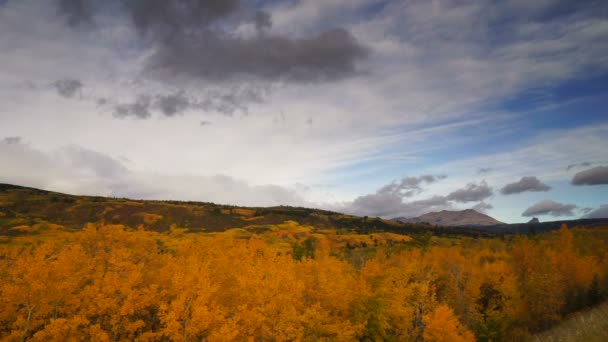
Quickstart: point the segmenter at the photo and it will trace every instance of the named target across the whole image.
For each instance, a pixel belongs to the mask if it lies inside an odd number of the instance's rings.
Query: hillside
[[[246,228],[253,231],[265,231],[268,226],[293,221],[301,225],[312,226],[322,229],[327,228],[336,229],[346,232],[364,234],[376,232],[388,232],[400,234],[422,233],[431,230],[437,235],[452,235],[456,233],[441,227],[433,227],[426,224],[404,223],[378,218],[361,217],[317,209],[284,206],[270,207],[242,207],[201,202],[138,200],[122,198],[111,198],[91,196],[78,196],[7,184],[0,184],[0,235],[19,235],[23,231],[15,228],[22,226],[32,226],[38,224],[55,224],[74,230],[82,229],[87,223],[120,224],[133,228],[143,227],[147,230],[165,232],[174,226],[193,232],[220,232],[235,228]],[[470,229],[457,232],[459,235],[490,236],[491,233]]]
[[[147,230],[166,232],[173,226],[192,232],[221,232],[235,228],[244,228],[252,232],[262,232],[268,230],[268,226],[278,225],[290,221],[306,226],[313,226],[320,229],[336,229],[343,233],[367,234],[377,232],[386,232],[406,235],[431,233],[438,236],[460,236],[489,237],[505,234],[525,234],[531,232],[537,233],[559,229],[563,223],[573,226],[594,226],[608,224],[608,219],[563,220],[550,222],[511,224],[503,224],[486,215],[470,210],[451,212],[430,213],[413,219],[398,218],[394,220],[362,217],[318,209],[285,206],[267,207],[242,207],[201,202],[141,200],[92,196],[78,196],[14,185],[0,183],[0,235],[22,235],[24,230],[18,227],[54,224],[73,230],[80,230],[88,223],[118,224],[133,228],[142,227]]]
[[[503,224],[503,223],[487,215],[478,212],[472,209],[465,209],[467,210],[455,211],[444,210],[439,212],[432,212],[413,218],[395,218],[394,220],[406,223],[428,223],[433,225],[450,226],[487,226]]]

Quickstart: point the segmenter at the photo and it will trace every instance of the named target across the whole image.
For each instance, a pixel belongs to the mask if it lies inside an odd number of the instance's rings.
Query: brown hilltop
[[[472,209],[465,209],[467,210],[453,211],[444,210],[439,212],[432,212],[413,218],[396,218],[395,220],[406,223],[421,223],[423,222],[435,225],[446,226],[490,226],[503,224],[501,222],[487,215],[478,212]]]

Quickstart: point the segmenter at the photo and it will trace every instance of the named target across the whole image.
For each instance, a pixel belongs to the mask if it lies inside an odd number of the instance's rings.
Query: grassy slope
[[[550,341],[555,342],[559,341],[570,342],[601,342],[608,341],[608,302],[594,308],[574,314],[560,324],[549,330],[540,334],[534,336],[530,341]]]

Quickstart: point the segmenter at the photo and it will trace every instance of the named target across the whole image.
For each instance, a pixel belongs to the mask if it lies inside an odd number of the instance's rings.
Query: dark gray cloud
[[[403,202],[405,198],[413,196],[422,192],[422,185],[429,184],[448,177],[444,175],[432,175],[428,174],[415,177],[404,177],[380,188],[374,193],[360,196],[343,207],[335,209],[359,215],[390,217],[401,216],[416,216],[431,211],[436,210],[447,209],[451,207],[446,197],[442,196],[436,196],[426,199],[407,202]]]
[[[258,32],[262,32],[272,26],[272,20],[271,15],[266,12],[262,11],[257,11],[259,12],[256,12],[254,20],[256,28]]]
[[[6,137],[1,141],[5,144],[10,145],[16,145],[21,143],[23,139],[19,136],[8,136],[10,137]]]
[[[485,174],[489,173],[493,171],[493,168],[488,167],[486,168],[479,168],[478,170],[478,174]]]
[[[344,208],[339,208],[346,212],[360,215],[390,217],[414,217],[431,211],[435,211],[452,208],[444,196],[435,196],[427,199],[408,202],[403,202],[403,198],[397,194],[390,194],[386,193],[380,194],[376,193],[358,197]]]
[[[181,113],[191,107],[192,103],[190,99],[185,96],[183,92],[179,92],[174,94],[164,95],[160,95],[156,97],[156,102],[157,106],[162,113],[166,116],[173,116]]]
[[[151,77],[163,79],[170,79],[178,76],[191,78],[192,77],[213,81],[233,81],[252,79],[267,81],[277,81],[314,82],[340,79],[355,73],[355,62],[366,55],[366,50],[360,46],[352,35],[343,29],[338,28],[322,33],[315,37],[302,39],[293,39],[281,36],[261,35],[251,38],[238,38],[206,31],[195,35],[178,35],[161,43],[155,54],[151,56],[146,69]]]
[[[245,84],[244,85],[236,86],[223,90],[216,89],[201,95],[201,97],[192,101],[191,107],[205,111],[215,111],[227,115],[232,115],[237,112],[247,113],[247,105],[254,103],[263,103],[269,91],[269,87],[261,85],[256,86]]]
[[[483,202],[481,202],[472,207],[472,209],[477,211],[481,213],[485,213],[489,210],[494,208],[493,205]]]
[[[593,210],[586,215],[585,214],[584,218],[608,218],[608,204],[604,204],[597,208],[598,209]]]
[[[551,187],[543,183],[537,178],[533,176],[526,177],[522,177],[519,181],[505,185],[500,191],[504,195],[516,194],[528,191],[535,192],[550,191]]]
[[[152,100],[150,96],[140,95],[134,102],[130,103],[122,103],[114,105],[114,116],[121,118],[132,117],[140,119],[146,119],[151,117],[150,109],[151,111]]]
[[[484,180],[478,184],[472,183],[467,184],[464,188],[457,190],[449,194],[446,198],[451,201],[460,202],[475,202],[482,201],[492,196],[493,190]]]
[[[57,92],[61,96],[68,98],[72,98],[80,92],[84,85],[81,81],[74,79],[65,79],[61,80],[58,80],[53,83],[52,86]]]
[[[121,118],[132,117],[140,119],[149,119],[155,111],[170,118],[189,110],[201,110],[207,112],[213,111],[221,113],[225,115],[232,115],[236,112],[248,113],[246,104],[263,102],[267,89],[263,87],[255,89],[246,85],[240,87],[231,87],[230,89],[222,90],[218,89],[209,91],[193,96],[187,94],[183,90],[167,94],[160,94],[154,95],[140,94],[131,102],[117,102],[108,98],[100,98],[96,99],[97,105],[102,106],[110,105],[112,108],[116,117]]]
[[[357,197],[353,202],[347,203],[339,210],[360,215],[391,217],[412,217],[434,211],[453,209],[453,202],[480,202],[474,208],[481,212],[491,209],[493,206],[482,201],[492,196],[494,190],[484,181],[478,183],[469,183],[463,188],[455,191],[446,196],[437,195],[426,199],[405,202],[404,199],[414,196],[422,192],[422,185],[432,183],[448,177],[444,175],[423,175],[416,177],[405,177],[382,187],[374,193]]]
[[[379,194],[370,194],[357,197],[352,203],[348,204],[344,211],[358,215],[379,216],[395,216],[400,214],[403,210],[404,203],[401,196],[394,194]]]
[[[436,182],[437,180],[446,178],[446,176],[441,175],[437,176],[431,175],[424,175],[417,177],[405,177],[399,180],[384,186],[377,191],[377,194],[392,194],[397,195],[403,197],[411,197],[421,192],[422,190],[421,185],[424,183],[430,184]]]
[[[584,162],[580,163],[577,163],[568,165],[567,167],[567,171],[569,171],[574,168],[583,167],[588,167],[592,165],[592,163],[590,162]]]
[[[69,25],[74,26],[81,22],[86,21],[90,21],[92,14],[92,10],[91,6],[92,2],[87,0],[59,0],[59,10],[67,16],[67,20]]]
[[[533,205],[525,210],[521,215],[525,217],[530,217],[543,215],[560,216],[570,216],[574,215],[573,210],[577,208],[577,206],[572,204],[563,204],[550,200],[543,200]]]
[[[154,44],[155,48],[147,63],[146,71],[149,76],[162,79],[174,79],[178,77],[211,81],[236,81],[251,78],[264,81],[275,81],[282,80],[302,82],[335,80],[352,75],[356,72],[355,63],[367,55],[367,50],[348,32],[341,28],[332,29],[311,37],[295,38],[272,34],[265,32],[273,24],[269,13],[257,11],[238,0],[186,0],[178,1],[154,0],[61,0],[59,10],[66,16],[68,23],[75,25],[82,22],[95,23],[95,15],[110,7],[124,11],[144,41]],[[257,28],[257,34],[246,36],[234,34],[233,29],[249,22]],[[252,15],[245,14],[252,11]]]
[[[599,185],[608,184],[608,166],[598,166],[593,168],[576,173],[571,182],[572,185]]]

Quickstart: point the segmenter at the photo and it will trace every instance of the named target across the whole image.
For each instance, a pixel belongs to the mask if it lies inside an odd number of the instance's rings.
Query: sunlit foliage
[[[549,328],[569,313],[600,302],[608,290],[608,235],[605,229],[563,229],[554,233],[508,240],[431,238],[421,247],[409,237],[397,235],[344,235],[287,222],[257,234],[247,230],[210,234],[192,233],[174,226],[166,233],[130,229],[119,225],[88,224],[81,232],[67,232],[54,225],[41,233],[4,239],[0,245],[0,338],[9,341],[134,341],[355,341],[511,341]]]

